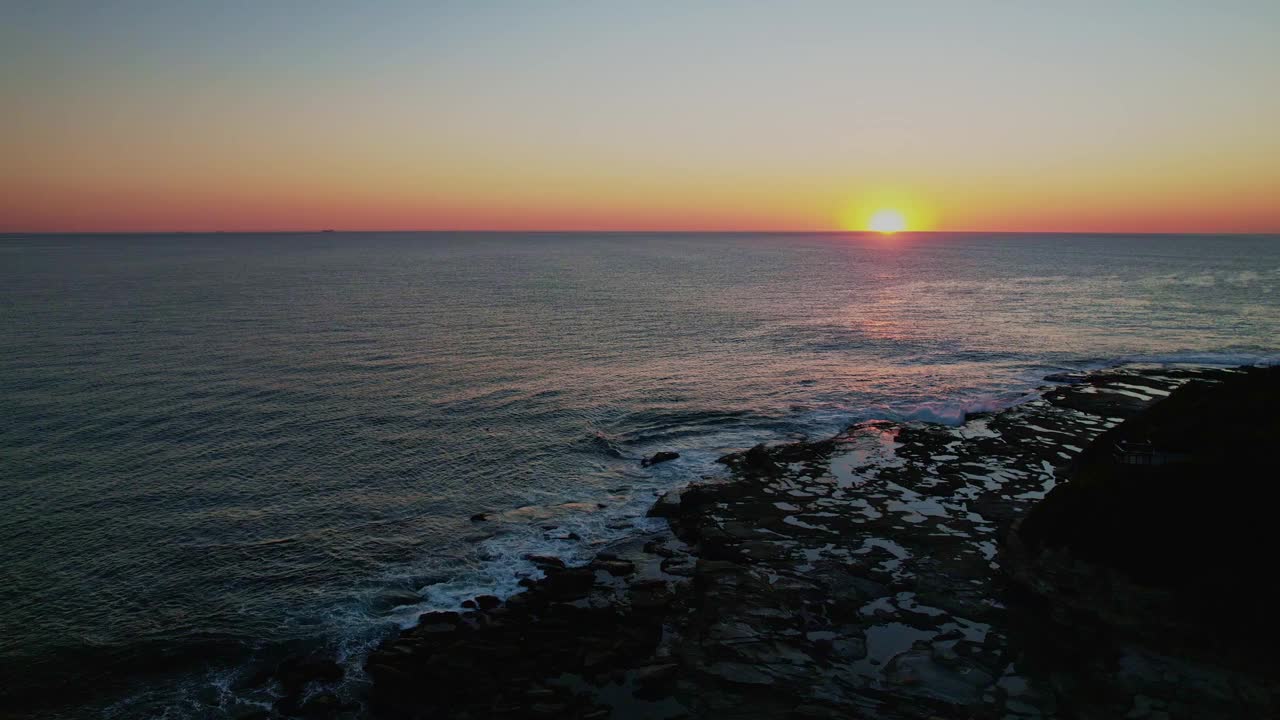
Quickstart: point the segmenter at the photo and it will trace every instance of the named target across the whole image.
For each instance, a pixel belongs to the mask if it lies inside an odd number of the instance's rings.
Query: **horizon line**
[[[1001,235],[1023,234],[1038,235],[1072,235],[1095,234],[1124,235],[1280,235],[1280,228],[1254,231],[1220,230],[1141,231],[1123,230],[984,230],[962,229],[932,230],[905,230],[888,233],[871,230],[811,230],[691,229],[543,229],[536,228],[506,229],[425,228],[415,229],[356,229],[310,228],[306,229],[170,230],[0,230],[0,236],[23,235],[281,235],[370,233],[393,234],[431,233],[509,234],[682,234],[867,235],[878,236],[911,235],[976,234]]]

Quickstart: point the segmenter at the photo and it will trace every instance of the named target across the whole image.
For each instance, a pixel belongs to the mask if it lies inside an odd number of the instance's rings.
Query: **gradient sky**
[[[0,231],[380,229],[836,229],[859,226],[874,207],[899,207],[915,229],[1280,232],[1280,2],[1159,2],[671,2],[81,2],[5,0],[0,7]]]

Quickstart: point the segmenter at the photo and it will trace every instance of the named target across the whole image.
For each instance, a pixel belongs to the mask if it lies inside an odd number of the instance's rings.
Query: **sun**
[[[886,234],[890,234],[906,230],[907,225],[903,213],[894,209],[881,209],[874,212],[869,219],[867,226],[869,230]]]
[[[937,216],[933,205],[918,192],[906,189],[884,188],[860,190],[845,197],[845,203],[837,208],[836,225],[844,231],[856,233],[871,232],[887,236],[902,232],[917,233],[935,229]]]

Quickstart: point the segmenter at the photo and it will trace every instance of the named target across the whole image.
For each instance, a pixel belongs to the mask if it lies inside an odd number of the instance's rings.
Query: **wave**
[[[1012,406],[1038,397],[1040,393],[1031,393],[1014,398],[1006,397],[984,397],[955,402],[939,401],[925,402],[904,410],[886,412],[884,419],[900,422],[923,422],[955,427],[962,425],[971,417],[978,414],[996,412]]]
[[[585,438],[585,442],[591,450],[614,458],[623,458],[624,454],[617,444],[615,440],[606,433],[597,430],[592,432]]]

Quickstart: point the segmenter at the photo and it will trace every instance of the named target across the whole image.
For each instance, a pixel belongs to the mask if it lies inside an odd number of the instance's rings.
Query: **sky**
[[[912,230],[1184,232],[1280,232],[1280,1],[884,2],[556,2],[250,2],[0,1],[0,232],[361,229],[732,230],[863,230],[876,210],[897,210]]]

